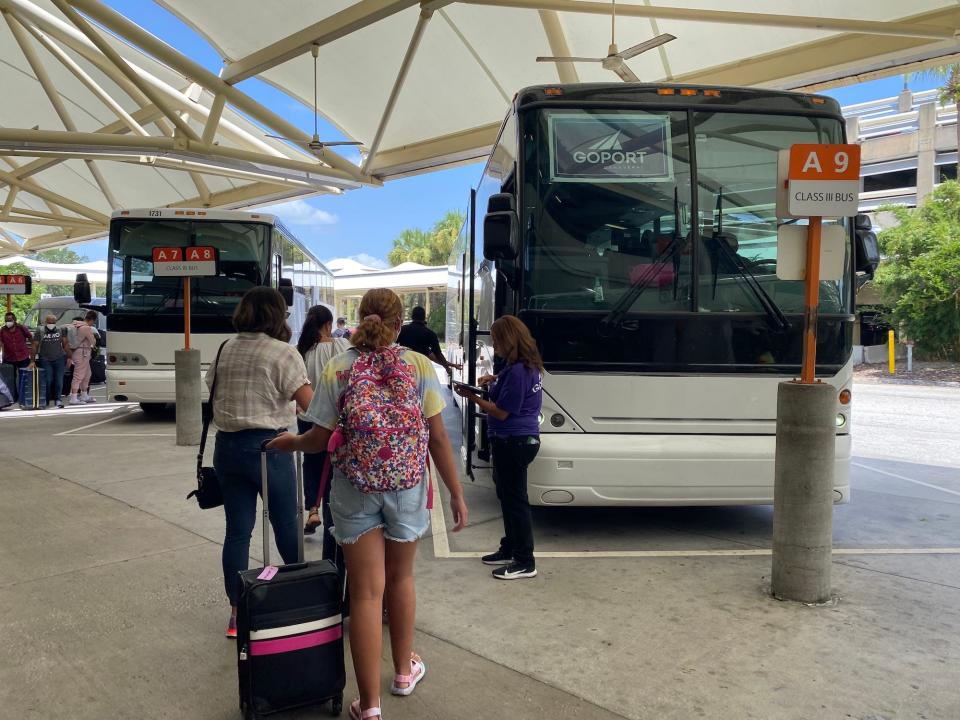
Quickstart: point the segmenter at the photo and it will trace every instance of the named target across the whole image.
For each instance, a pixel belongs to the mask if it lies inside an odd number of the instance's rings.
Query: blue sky
[[[427,229],[450,209],[465,209],[470,187],[476,184],[482,168],[478,163],[448,170],[390,182],[381,188],[365,188],[348,192],[341,196],[320,196],[271,209],[323,260],[339,257],[353,257],[373,265],[384,259],[395,237],[404,229],[414,227]],[[221,67],[221,59],[207,42],[171,14],[154,3],[141,0],[105,0],[106,3],[173,47],[216,73]],[[268,107],[279,108],[286,119],[309,133],[313,128],[312,110],[257,79],[250,79],[237,85],[252,97]],[[845,105],[896,95],[902,89],[902,78],[897,76],[826,92]],[[106,242],[80,244],[73,249],[93,260],[106,258]],[[324,140],[343,138],[340,133],[321,118],[319,133]],[[911,81],[912,90],[921,90],[936,85],[931,81]]]

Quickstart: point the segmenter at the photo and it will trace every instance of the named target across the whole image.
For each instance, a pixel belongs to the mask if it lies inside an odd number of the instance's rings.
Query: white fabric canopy
[[[617,81],[617,76],[597,63],[536,63],[537,55],[606,56],[611,34],[610,2],[582,0],[285,0],[281,14],[274,4],[251,0],[157,0],[206,37],[226,60],[224,79],[233,83],[255,74],[310,105],[313,97],[311,43],[319,44],[319,104],[322,113],[348,136],[375,151],[367,169],[384,178],[481,157],[488,150],[513,94],[522,87],[561,81]],[[678,39],[626,62],[642,82],[680,81],[710,84],[793,88],[850,82],[869,73],[893,74],[903,63],[927,64],[959,50],[953,31],[960,26],[960,7],[952,0],[767,0],[633,0],[617,3],[616,39],[621,50],[666,32]],[[402,79],[405,56],[410,70]]]
[[[0,83],[6,94],[0,108],[0,257],[103,235],[110,211],[120,207],[194,206],[237,208],[349,188],[481,158],[488,152],[514,93],[524,86],[561,82],[618,81],[601,63],[536,62],[537,55],[606,57],[611,37],[610,3],[605,0],[290,0],[156,0],[206,37],[226,61],[218,77],[97,0],[0,0]],[[705,84],[814,89],[957,60],[960,5],[954,0],[696,0],[633,0],[619,2],[615,37],[621,51],[664,32],[678,39],[626,61],[626,69],[644,82],[683,81]],[[349,138],[363,143],[364,163],[360,168],[328,148],[313,148],[264,137],[268,132],[302,142],[311,139],[287,120],[249,98],[235,85],[256,75],[310,106],[314,93],[312,48],[318,53],[320,111]],[[13,234],[28,239],[22,249]]]
[[[0,0],[0,83],[4,97],[0,107],[0,257],[104,235],[111,211],[121,208],[165,206],[231,208],[262,204],[360,186],[359,170],[341,159],[337,170],[304,149],[265,136],[266,131],[305,139],[303,133],[280,120],[270,125],[270,114],[236,89],[219,112],[214,74],[207,78],[186,64],[179,71],[170,65],[177,53],[163,44],[170,56],[162,61],[81,19],[74,22],[55,0]],[[22,249],[16,236],[28,240]],[[206,126],[212,111],[215,121]]]

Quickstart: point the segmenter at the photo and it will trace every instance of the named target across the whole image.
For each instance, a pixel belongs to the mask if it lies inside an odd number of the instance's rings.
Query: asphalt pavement
[[[768,596],[772,508],[538,509],[535,516],[540,576],[533,581],[497,582],[476,559],[500,537],[500,515],[493,489],[486,482],[466,483],[472,526],[454,536],[442,501],[437,504],[431,536],[421,543],[417,571],[419,603],[415,646],[428,662],[429,675],[411,698],[384,697],[385,718],[403,718],[756,719],[958,720],[960,711],[960,468],[956,428],[960,426],[960,389],[863,384],[854,386],[854,459],[851,503],[835,508],[834,602],[821,608],[778,602]],[[195,453],[174,445],[173,416],[149,418],[129,404],[100,404],[46,413],[0,412],[0,497],[4,497],[0,535],[0,629],[7,642],[0,659],[0,718],[91,720],[105,718],[238,718],[234,647],[221,634],[227,611],[218,570],[223,512],[199,510],[184,498],[192,482]],[[307,557],[319,557],[319,542],[309,540]],[[324,717],[322,712],[307,711],[280,718]],[[445,418],[454,428],[457,414],[450,407]],[[386,647],[383,668],[385,683],[390,672]],[[258,543],[252,543],[252,564],[258,562]]]

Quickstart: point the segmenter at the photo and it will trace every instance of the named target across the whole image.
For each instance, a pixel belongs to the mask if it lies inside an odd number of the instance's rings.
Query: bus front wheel
[[[156,416],[163,414],[167,407],[167,403],[140,403],[140,408],[145,415]]]

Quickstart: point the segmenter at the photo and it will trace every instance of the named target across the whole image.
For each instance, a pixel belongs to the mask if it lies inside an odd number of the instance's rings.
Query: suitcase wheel
[[[337,717],[341,715],[343,707],[343,698],[342,694],[334,698],[331,702],[331,708],[330,712],[332,716]]]

